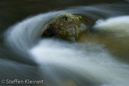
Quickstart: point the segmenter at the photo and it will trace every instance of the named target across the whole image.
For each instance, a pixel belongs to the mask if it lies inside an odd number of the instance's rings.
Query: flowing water
[[[36,86],[129,86],[129,28],[129,5],[127,0],[126,3],[99,4],[94,1],[96,5],[70,6],[65,9],[54,11],[44,12],[24,19],[18,22],[6,29],[6,30],[2,35],[0,51],[1,51],[0,56],[0,80],[4,80],[8,79],[12,80],[17,79],[21,80],[26,79],[44,80],[44,85],[33,85]],[[44,25],[59,14],[65,12],[86,16],[96,20],[96,21],[92,28],[94,32],[82,34],[80,40],[76,43],[71,43],[56,39],[51,38],[45,39],[41,39],[40,36],[41,31]],[[6,86],[6,84],[0,83],[0,86]],[[56,2],[64,3],[57,0]],[[2,28],[7,26],[1,25]],[[72,0],[66,2],[70,3]],[[17,84],[13,84],[13,85],[18,86]],[[26,86],[23,84],[20,86]],[[82,1],[82,3],[84,2],[86,1]]]

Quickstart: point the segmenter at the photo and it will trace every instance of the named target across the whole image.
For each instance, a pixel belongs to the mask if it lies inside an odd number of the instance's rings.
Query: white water
[[[60,13],[65,12],[69,12],[74,13],[74,11],[76,11],[72,9],[72,10],[53,12],[42,14],[29,18],[26,19],[9,28],[9,29],[5,34],[5,42],[7,46],[20,55],[24,55],[28,54],[31,56],[26,58],[33,59],[32,58],[39,64],[39,67],[41,72],[41,76],[49,86],[93,86],[128,86],[129,84],[129,65],[119,62],[115,59],[114,60],[114,56],[109,53],[107,49],[104,48],[104,45],[93,43],[82,44],[80,43],[67,43],[63,41],[51,39],[45,39],[43,40],[39,38],[40,33],[44,24],[53,18]],[[98,30],[103,30],[112,31],[112,30],[112,28],[116,28],[113,31],[115,32],[119,32],[119,30],[124,32],[126,32],[121,34],[123,34],[127,33],[128,24],[127,21],[128,16],[123,16],[123,17],[110,18],[110,19],[97,23],[94,28]],[[122,18],[123,21],[120,21],[121,19]],[[76,14],[78,11],[75,12]],[[82,13],[85,14],[87,13]]]
[[[101,19],[97,21],[95,26],[94,27],[95,29],[104,31],[108,32],[112,32],[119,35],[120,36],[129,36],[129,16],[119,16],[121,17],[116,17],[110,18],[106,20],[101,20]]]

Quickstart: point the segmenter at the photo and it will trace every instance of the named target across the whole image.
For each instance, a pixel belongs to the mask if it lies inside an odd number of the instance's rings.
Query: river
[[[129,10],[129,0],[98,0],[100,1],[92,0],[65,0],[67,1],[55,0],[46,1],[40,0],[12,0],[14,1],[6,0],[0,0],[0,34],[1,32],[0,41],[0,86],[19,86],[17,85],[26,86],[32,85],[35,86],[129,86]],[[92,33],[86,33],[81,36],[80,40],[76,43],[71,43],[57,39],[50,38],[46,39],[41,39],[40,34],[44,25],[59,14],[64,12],[81,15],[92,18],[96,21],[92,28],[95,31]],[[43,80],[44,84],[33,83],[33,84],[29,83],[25,83],[26,78],[33,81],[36,80]],[[23,82],[18,84],[17,80]],[[13,81],[8,83],[8,80]]]

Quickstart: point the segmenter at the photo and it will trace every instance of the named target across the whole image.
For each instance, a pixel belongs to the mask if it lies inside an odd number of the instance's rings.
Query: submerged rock
[[[41,37],[54,37],[59,38],[65,40],[74,42],[78,40],[81,33],[82,33],[89,30],[89,28],[92,24],[92,22],[89,18],[81,16],[71,14],[67,13],[62,13],[60,14],[51,21],[46,24],[43,29],[41,35]]]

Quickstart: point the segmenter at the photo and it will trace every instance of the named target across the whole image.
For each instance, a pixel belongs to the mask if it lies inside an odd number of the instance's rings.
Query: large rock
[[[60,14],[55,18],[46,24],[43,29],[41,34],[43,35],[40,37],[52,37],[61,38],[61,39],[74,42],[78,40],[81,33],[82,33],[89,30],[89,28],[92,24],[92,21],[88,18],[81,16],[71,14],[67,13],[62,13]]]

